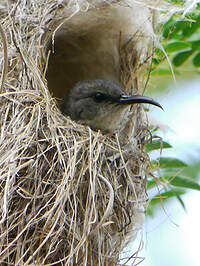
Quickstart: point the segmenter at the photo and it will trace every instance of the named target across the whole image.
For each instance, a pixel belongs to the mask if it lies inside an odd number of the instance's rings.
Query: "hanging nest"
[[[139,5],[132,1],[127,2],[117,1],[62,1],[40,0],[18,1],[1,1],[0,12],[1,51],[0,55],[1,73],[1,84],[0,104],[1,108],[0,125],[1,132],[0,147],[0,265],[113,265],[120,264],[120,254],[129,241],[133,241],[143,224],[145,207],[148,200],[146,192],[146,176],[148,172],[148,157],[142,150],[148,131],[148,126],[145,114],[141,106],[130,110],[128,121],[123,131],[112,135],[105,135],[78,124],[63,116],[58,108],[54,93],[49,91],[45,77],[48,66],[48,47],[56,32],[63,26],[73,30],[73,17],[79,15],[87,21],[87,25],[91,25],[87,18],[93,18],[95,23],[100,22],[103,14],[109,18],[110,10],[128,9],[133,18],[130,23],[122,21],[128,32],[118,31],[118,48],[119,56],[118,60],[120,81],[129,92],[143,93],[145,82],[144,69],[149,62],[152,52],[149,48],[154,38],[153,30],[154,12],[149,1],[139,1]],[[130,256],[137,251],[132,249]],[[95,16],[95,10],[98,14],[98,20]]]

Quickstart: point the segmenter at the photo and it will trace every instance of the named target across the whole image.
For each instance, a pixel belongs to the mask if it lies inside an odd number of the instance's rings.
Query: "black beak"
[[[122,95],[119,100],[119,103],[122,104],[127,104],[125,105],[131,104],[144,103],[154,105],[162,109],[163,110],[162,106],[157,102],[150,98],[145,96],[137,95],[132,96]]]

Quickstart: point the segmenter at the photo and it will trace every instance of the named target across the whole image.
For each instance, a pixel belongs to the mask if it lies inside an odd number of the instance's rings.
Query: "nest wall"
[[[0,25],[1,41],[0,62],[1,66],[0,123],[1,134],[0,145],[0,265],[113,265],[120,264],[119,254],[130,240],[134,240],[138,231],[142,228],[145,208],[148,198],[146,192],[146,175],[148,171],[148,157],[142,150],[148,130],[147,119],[141,106],[130,110],[125,130],[112,135],[105,135],[78,124],[63,116],[58,108],[54,93],[50,93],[45,76],[48,68],[48,46],[59,31],[62,36],[64,28],[68,35],[74,32],[90,31],[91,25],[102,26],[101,21],[115,21],[106,34],[118,34],[118,44],[114,52],[116,70],[118,79],[128,91],[143,92],[145,80],[143,70],[149,62],[152,53],[150,48],[154,39],[153,27],[155,15],[154,6],[164,4],[160,1],[69,1],[31,0],[27,1],[0,1]],[[106,27],[101,33],[104,40]],[[123,35],[121,43],[120,34],[121,30]]]

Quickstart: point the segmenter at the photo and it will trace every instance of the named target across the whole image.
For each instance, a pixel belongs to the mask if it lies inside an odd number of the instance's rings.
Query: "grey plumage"
[[[103,80],[100,79],[96,80],[92,80],[84,81],[77,83],[67,96],[64,101],[62,105],[62,110],[63,114],[70,116],[74,120],[90,126],[92,129],[97,130],[99,129],[104,132],[113,132],[118,129],[121,125],[127,109],[131,104],[138,103],[147,103],[155,105],[162,108],[159,104],[150,98],[146,97],[140,95],[130,96],[121,88],[119,84],[108,80]]]

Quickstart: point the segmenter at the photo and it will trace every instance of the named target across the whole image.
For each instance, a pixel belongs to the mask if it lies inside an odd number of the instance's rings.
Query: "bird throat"
[[[91,128],[92,129],[96,131],[100,130],[104,133],[114,133],[122,130],[125,126],[128,120],[128,115],[130,107],[131,106],[123,106],[112,112],[109,112],[109,113],[105,115],[105,112],[102,116],[100,115],[96,116],[92,121],[88,120],[86,121],[82,121],[82,124],[85,124],[90,126]]]

